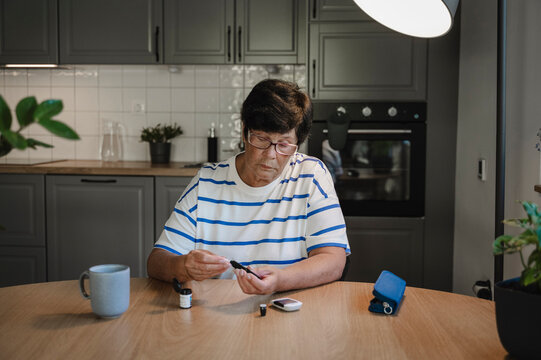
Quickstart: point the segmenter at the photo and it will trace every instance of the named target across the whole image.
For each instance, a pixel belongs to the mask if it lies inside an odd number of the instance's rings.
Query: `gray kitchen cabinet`
[[[426,100],[427,44],[426,39],[419,39],[396,33],[373,21],[371,22],[358,22],[310,23],[310,47],[308,70],[309,93],[314,99],[367,100]]]
[[[105,176],[46,175],[47,238],[48,281],[77,279],[81,272],[93,265],[108,263],[118,263],[130,266],[131,277],[146,277],[146,260],[153,246],[154,230],[154,204],[153,177]]]
[[[57,17],[57,0],[0,0],[0,64],[16,63],[21,64],[35,63],[42,64],[54,64],[58,62]]]
[[[353,0],[309,0],[309,16],[310,22],[319,21],[372,21],[372,19],[355,4]]]
[[[164,20],[165,64],[183,64],[187,63],[208,64],[296,64],[305,62],[306,49],[306,2],[301,0],[277,0],[273,1],[259,0],[164,0]]]
[[[349,271],[346,277],[347,281],[375,282],[383,269],[388,270],[405,279],[408,285],[417,286],[423,286],[423,238],[424,218],[399,218],[377,217],[346,217],[347,232],[351,250]]]
[[[60,64],[151,64],[162,63],[162,0],[157,0],[59,0],[59,18]]]
[[[44,175],[37,175],[0,174],[0,224],[6,230],[0,230],[0,287],[37,282],[46,281],[46,256],[45,247],[46,243],[45,230],[45,214]]]
[[[162,232],[165,223],[171,214],[177,202],[183,193],[190,181],[192,177],[155,177],[155,240],[157,240]]]

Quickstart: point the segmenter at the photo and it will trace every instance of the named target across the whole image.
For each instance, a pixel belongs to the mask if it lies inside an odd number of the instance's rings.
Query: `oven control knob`
[[[398,112],[396,108],[393,106],[391,106],[388,110],[388,114],[391,118],[392,117],[396,116]]]
[[[372,114],[372,111],[370,107],[366,106],[361,110],[363,116],[368,117]]]

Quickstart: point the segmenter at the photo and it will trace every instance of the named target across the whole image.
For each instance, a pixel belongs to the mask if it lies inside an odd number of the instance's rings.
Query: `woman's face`
[[[241,177],[249,186],[263,186],[268,184],[275,180],[281,173],[288,162],[291,155],[282,155],[276,151],[276,146],[272,145],[265,149],[261,149],[254,146],[245,137],[245,152],[240,160],[241,164],[239,171]],[[297,145],[297,139],[294,128],[288,132],[283,134],[277,133],[269,133],[262,131],[252,130],[248,133],[257,136],[259,141],[263,140],[267,140],[273,143],[288,143],[293,145]]]

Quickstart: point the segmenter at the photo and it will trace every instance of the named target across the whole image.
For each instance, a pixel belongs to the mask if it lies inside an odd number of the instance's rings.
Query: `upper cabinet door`
[[[411,100],[426,100],[427,43],[425,39],[419,39],[399,34],[386,28],[375,22],[350,22],[336,23],[314,23],[310,25],[309,91],[311,96],[316,99]]]
[[[316,21],[371,21],[372,19],[355,4],[353,0],[309,0],[310,5],[309,16],[311,22]]]
[[[305,1],[293,0],[197,0],[165,0],[164,10],[165,63],[170,64],[290,64],[305,63],[306,50],[306,8]]]
[[[237,63],[262,64],[288,64],[305,63],[303,53],[299,54],[299,49],[305,46],[305,10],[301,12],[300,3],[304,6],[304,1],[292,0],[237,0],[236,15],[236,41],[237,47],[235,55]]]
[[[164,0],[164,23],[165,63],[172,64],[190,63],[205,64],[222,64],[234,62],[234,26],[234,0]]]
[[[5,64],[10,63],[29,64],[27,63],[40,64],[56,64],[58,60],[57,31],[57,4],[56,0],[0,0],[0,63]]]
[[[162,0],[59,0],[60,58],[60,63],[65,64],[91,63],[98,64],[149,64],[162,63]]]

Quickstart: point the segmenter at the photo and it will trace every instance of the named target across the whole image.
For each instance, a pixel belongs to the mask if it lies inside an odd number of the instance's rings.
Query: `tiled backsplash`
[[[36,123],[24,130],[24,135],[54,145],[52,149],[41,148],[22,151],[13,149],[7,156],[0,158],[0,163],[18,160],[100,159],[100,149],[103,124],[107,121],[116,121],[124,126],[123,144],[125,160],[150,160],[148,144],[138,141],[142,127],[177,122],[182,128],[184,134],[172,141],[172,161],[202,162],[207,160],[207,135],[212,123],[216,125],[216,134],[219,138],[220,160],[229,157],[238,140],[239,111],[243,101],[255,84],[263,79],[271,77],[297,82],[302,89],[306,87],[306,66],[280,65],[187,65],[179,66],[141,65],[86,65],[73,66],[68,69],[0,70],[0,92],[14,113],[17,102],[27,96],[36,96],[38,102],[51,98],[63,100],[64,110],[55,118],[71,126],[80,136],[82,140],[72,141],[53,136]],[[18,127],[15,119],[11,129]]]

